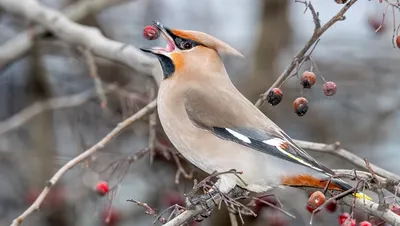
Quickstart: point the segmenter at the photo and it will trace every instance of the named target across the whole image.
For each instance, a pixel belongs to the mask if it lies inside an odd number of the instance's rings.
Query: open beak
[[[161,34],[166,41],[167,41],[167,45],[165,48],[161,47],[145,48],[140,48],[142,51],[154,54],[160,54],[164,55],[168,53],[170,53],[174,51],[176,47],[173,39],[168,33],[166,28],[158,21],[153,21],[154,26],[161,32]]]

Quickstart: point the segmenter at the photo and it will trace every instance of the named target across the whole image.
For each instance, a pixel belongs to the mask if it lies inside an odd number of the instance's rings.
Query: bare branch
[[[303,59],[303,58],[308,51],[313,45],[322,35],[322,34],[338,21],[341,21],[345,19],[344,15],[353,4],[357,2],[357,0],[350,0],[339,12],[326,23],[321,27],[317,29],[318,25],[319,24],[315,24],[315,29],[312,36],[302,49],[298,52],[291,63],[278,78],[273,84],[265,93],[260,96],[255,105],[260,108],[266,100],[268,94],[274,87],[278,87],[291,75],[293,70],[295,69],[299,59]],[[314,7],[312,11],[314,22],[316,22],[314,14],[315,12]]]
[[[0,46],[0,68],[4,68],[10,63],[20,57],[28,51],[32,46],[34,37],[40,35],[44,34],[47,30],[42,27],[37,25],[17,35]],[[119,4],[128,0],[97,0],[95,1],[79,1],[76,3],[67,7],[62,11],[67,17],[73,21],[78,21],[90,14],[94,14],[113,5]]]
[[[74,107],[82,104],[93,98],[95,94],[93,90],[89,90],[82,93],[72,95],[54,98],[43,101],[37,102],[27,107],[18,113],[15,114],[7,120],[0,122],[0,136],[20,126],[25,123],[38,114],[46,110],[53,110],[65,108]]]
[[[98,56],[111,60],[122,63],[144,74],[153,76],[158,84],[162,78],[161,70],[155,59],[151,58],[135,47],[119,42],[111,40],[102,35],[98,29],[93,27],[84,26],[73,22],[61,13],[48,7],[44,6],[33,0],[13,1],[15,0],[2,0],[0,3],[0,7],[9,12],[22,15],[26,18],[42,25],[59,38],[69,43],[88,49]]]
[[[380,218],[390,224],[394,226],[400,226],[400,216],[396,214],[387,208],[382,209],[378,203],[373,202],[366,199],[358,198],[356,199],[352,196],[347,196],[343,198],[343,200],[347,205],[352,206],[354,205],[355,208],[363,211],[376,217]]]
[[[347,160],[353,164],[361,168],[366,169],[365,161],[361,158],[354,154],[344,149],[340,148],[340,143],[332,144],[316,143],[312,142],[296,140],[294,140],[300,147],[313,151],[323,152],[333,154],[343,158]],[[371,167],[376,174],[394,181],[400,181],[400,177],[397,175],[393,173],[379,167],[373,164],[370,164]]]
[[[40,206],[52,188],[59,180],[65,173],[78,164],[83,161],[94,153],[101,149],[120,133],[122,131],[133,123],[140,119],[144,116],[150,114],[156,107],[157,102],[154,99],[153,101],[133,115],[117,125],[116,127],[96,144],[70,161],[59,169],[51,179],[47,182],[45,187],[33,204],[23,213],[17,218],[13,220],[11,226],[16,226],[21,224],[23,220],[33,212],[39,209]]]

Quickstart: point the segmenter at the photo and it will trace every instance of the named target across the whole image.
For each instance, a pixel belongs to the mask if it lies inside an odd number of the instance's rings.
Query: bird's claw
[[[195,221],[200,222],[207,218],[211,216],[212,210],[212,206],[210,206],[209,201],[210,200],[212,200],[218,193],[219,192],[214,190],[205,194],[193,197],[186,197],[186,205],[188,209],[192,209],[194,206],[199,205],[206,211],[198,215],[194,218]]]

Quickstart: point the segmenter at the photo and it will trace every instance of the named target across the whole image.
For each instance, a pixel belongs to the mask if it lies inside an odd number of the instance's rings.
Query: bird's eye
[[[184,41],[182,45],[183,49],[187,50],[192,48],[193,46],[192,42],[188,41],[185,41],[185,43]]]

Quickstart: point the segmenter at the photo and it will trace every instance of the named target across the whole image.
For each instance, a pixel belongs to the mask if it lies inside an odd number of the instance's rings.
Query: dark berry
[[[322,87],[323,89],[324,94],[327,96],[331,96],[335,95],[336,91],[337,91],[337,87],[335,83],[331,81],[327,81],[329,82],[324,83]]]
[[[332,200],[334,201],[329,201],[331,202],[327,203],[325,207],[327,211],[332,213],[336,211],[337,207],[337,202],[336,200]]]
[[[400,215],[400,206],[395,204],[395,206],[394,204],[391,208],[392,212],[393,212],[398,215]]]
[[[273,88],[269,93],[267,97],[267,99],[268,103],[269,103],[274,106],[280,103],[283,97],[283,93],[281,89],[277,88]]]
[[[269,209],[266,213],[266,217],[268,221],[268,225],[273,226],[283,226],[288,225],[287,219],[285,217],[282,213],[274,209]]]
[[[298,97],[294,102],[293,106],[294,106],[295,113],[299,116],[301,116],[305,115],[308,110],[308,102],[306,98],[302,97]]]
[[[397,36],[396,41],[396,45],[399,49],[400,47],[400,36]]]
[[[144,37],[149,40],[154,40],[158,38],[160,34],[160,32],[155,26],[149,25],[144,28],[143,33]]]
[[[323,193],[319,191],[315,191],[309,198],[307,204],[307,209],[311,212],[312,212],[319,207],[324,204],[326,199],[324,194]]]
[[[300,80],[301,80],[301,84],[303,87],[304,88],[310,89],[315,83],[316,79],[316,77],[314,73],[309,71],[305,71],[302,76]]]

